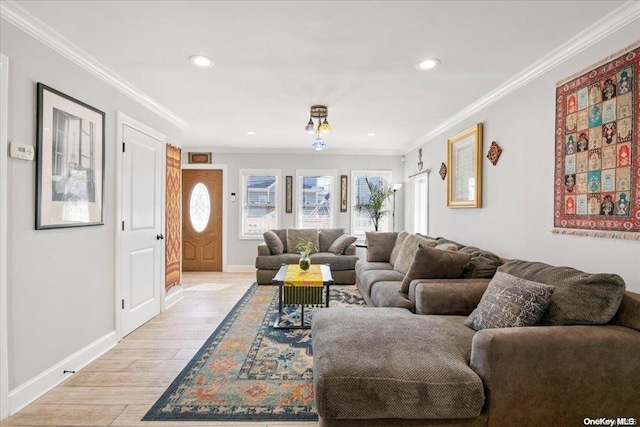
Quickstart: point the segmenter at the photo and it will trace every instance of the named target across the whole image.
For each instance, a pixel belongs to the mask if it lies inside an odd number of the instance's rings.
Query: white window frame
[[[365,176],[370,177],[381,177],[387,181],[388,185],[393,184],[393,175],[392,170],[370,169],[364,169],[362,170],[352,170],[351,175],[350,196],[349,200],[350,204],[350,234],[363,241],[365,240],[365,232],[360,232],[356,226],[356,211],[353,207],[356,203],[356,178]],[[381,222],[381,226],[379,231],[391,231],[393,220],[391,216],[384,218]],[[389,200],[387,208],[392,209],[393,200]],[[367,231],[373,231],[373,227],[371,230],[364,230]]]
[[[336,207],[340,202],[339,188],[337,185],[337,170],[317,169],[298,169],[296,172],[294,199],[295,220],[296,228],[304,228],[300,222],[302,218],[301,211],[303,204],[304,193],[301,183],[301,177],[306,176],[331,176],[331,199],[330,222],[329,226],[326,228],[334,228],[336,225]]]
[[[245,223],[244,210],[245,204],[248,196],[246,182],[246,177],[251,176],[276,176],[275,204],[276,208],[276,225],[274,229],[280,228],[282,211],[281,194],[282,190],[281,169],[239,169],[239,176],[240,189],[239,202],[239,239],[244,240],[263,240],[263,235],[245,234],[244,231],[244,221]]]
[[[429,205],[428,199],[429,195],[429,174],[424,174],[424,175],[414,179],[414,232],[428,235],[429,229],[429,213],[428,209]]]

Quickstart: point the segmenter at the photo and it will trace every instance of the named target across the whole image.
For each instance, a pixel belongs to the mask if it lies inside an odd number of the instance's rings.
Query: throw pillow
[[[296,247],[300,244],[306,244],[308,241],[314,244],[317,249],[319,245],[318,230],[316,229],[298,229],[288,228],[287,231],[287,247],[289,253],[296,253],[300,251]],[[310,253],[314,253],[318,251],[313,251]]]
[[[347,247],[353,244],[357,241],[357,237],[346,235],[348,234],[343,234],[336,239],[328,248],[328,252],[338,255],[341,255]]]
[[[570,267],[558,266],[552,266],[544,263],[519,260],[512,260],[498,268],[498,270],[521,278],[555,286],[555,290],[548,308],[540,321],[541,324],[550,325],[595,324],[607,324],[617,312],[625,291],[625,282],[619,275],[602,273],[594,274],[587,273]]]
[[[409,233],[405,231],[402,231],[398,233],[394,246],[389,257],[389,261],[392,266],[394,265],[397,259],[400,250],[406,238],[409,234]]]
[[[398,271],[406,275],[410,268],[420,243],[432,248],[436,246],[436,241],[425,237],[411,234],[407,236],[398,254],[398,256],[394,264],[394,270]]]
[[[327,252],[332,243],[339,237],[345,233],[344,228],[334,228],[330,229],[319,229],[318,236],[319,234],[319,252]]]
[[[273,231],[270,230],[262,234],[265,242],[273,255],[279,255],[283,254],[284,250],[284,246],[279,236]]]
[[[472,257],[462,276],[464,278],[491,278],[495,275],[496,270],[501,264],[501,259],[496,255],[488,251],[480,249],[476,247],[467,246],[458,250],[461,252],[470,254]]]
[[[458,251],[458,245],[457,245],[453,243],[443,243],[435,245],[435,248],[440,250],[457,251]]]
[[[367,254],[366,260],[369,262],[389,262],[389,258],[398,234],[395,232],[366,232]]]
[[[452,279],[459,278],[464,268],[470,259],[470,255],[460,253],[456,251],[445,251],[433,248],[421,243],[420,243],[409,268],[402,282],[400,290],[401,293],[408,293],[411,281],[415,279]]]
[[[522,327],[534,325],[538,322],[549,305],[555,287],[523,279],[501,272],[497,272],[489,284],[477,307],[469,316],[465,322],[465,325],[475,330],[491,328]]]

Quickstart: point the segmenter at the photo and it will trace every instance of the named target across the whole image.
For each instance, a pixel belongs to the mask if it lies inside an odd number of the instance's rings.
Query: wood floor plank
[[[118,404],[122,405],[139,404],[143,404],[152,405],[161,396],[165,389],[164,387],[56,387],[38,400],[39,404],[43,403],[54,404],[64,404],[68,402],[74,402],[74,404],[91,405],[111,405]]]
[[[184,349],[182,350],[181,350],[175,355],[174,359],[183,359],[190,360],[194,357],[198,350],[199,349]]]
[[[79,373],[75,375],[65,383],[65,387],[166,387],[176,378],[176,372],[155,372],[151,373],[147,372],[90,372],[88,373]]]
[[[206,330],[202,331],[195,330],[187,331],[149,331],[137,330],[130,335],[127,339],[140,340],[177,340],[181,339],[192,340],[205,340],[211,335],[211,331]]]
[[[180,350],[174,349],[150,349],[128,348],[115,348],[110,350],[101,357],[104,359],[154,359],[165,360],[174,358]]]
[[[110,425],[125,409],[127,405],[89,405],[67,404],[41,404],[33,403],[6,420],[6,425],[19,426],[56,426],[60,425],[79,426]]]
[[[175,372],[176,374],[182,371],[188,360],[180,359],[173,359],[171,360],[156,361],[142,360],[136,361],[125,370],[128,372],[146,372],[150,373],[161,372]]]
[[[200,348],[205,341],[204,337],[203,339],[185,339],[151,340],[126,340],[117,345],[117,349],[123,350],[130,349],[173,349]]]
[[[133,358],[129,359],[102,358],[102,357],[92,362],[88,365],[82,368],[82,372],[113,372],[122,371],[129,367],[133,363],[137,360]]]

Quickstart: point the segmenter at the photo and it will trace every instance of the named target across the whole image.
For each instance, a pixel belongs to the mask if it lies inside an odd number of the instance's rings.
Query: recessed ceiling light
[[[367,136],[372,137],[376,136],[376,133],[368,133]]]
[[[419,70],[429,70],[434,68],[438,65],[440,64],[440,60],[436,58],[429,58],[423,60],[418,63],[417,63],[415,67]]]
[[[214,62],[211,58],[201,55],[193,55],[189,57],[190,62],[194,65],[203,68],[208,68],[213,67],[214,63]]]
[[[246,134],[249,135],[256,135],[256,132],[254,131],[247,131]]]

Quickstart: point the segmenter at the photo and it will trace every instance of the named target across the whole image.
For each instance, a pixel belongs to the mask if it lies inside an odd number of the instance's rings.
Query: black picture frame
[[[286,176],[285,179],[285,213],[291,213],[293,212],[292,205],[292,197],[293,177],[291,176]]]
[[[341,187],[340,198],[340,212],[347,212],[348,208],[347,204],[348,182],[348,180],[347,175],[341,175],[341,184],[340,189]]]
[[[42,83],[37,83],[37,124],[36,213],[36,229],[47,229],[104,225],[104,207],[103,202],[105,158],[105,113],[83,102],[69,96]]]

